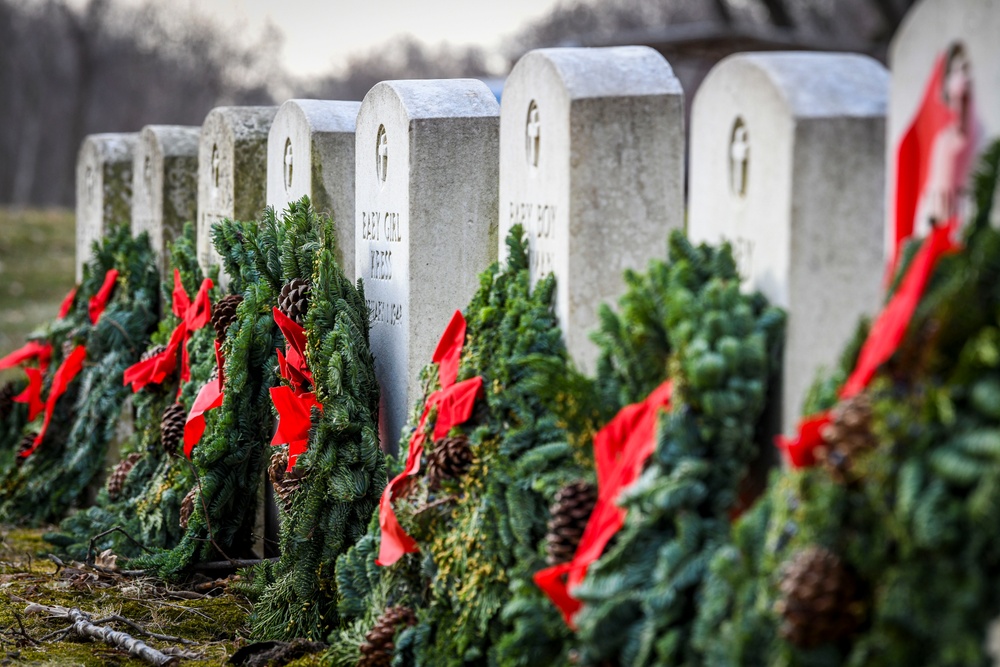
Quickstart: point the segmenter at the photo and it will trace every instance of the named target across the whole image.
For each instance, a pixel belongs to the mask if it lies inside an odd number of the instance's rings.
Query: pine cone
[[[801,648],[812,648],[825,643],[841,640],[853,633],[858,624],[858,595],[856,579],[836,554],[818,545],[812,545],[798,552],[783,566],[779,587],[781,595],[775,606],[776,610],[783,618],[779,633],[788,642]]]
[[[871,430],[872,422],[872,411],[870,399],[866,394],[859,394],[838,404],[832,412],[832,420],[821,432],[823,443],[815,449],[815,458],[831,475],[838,483],[846,483],[853,480],[852,469],[856,457],[862,453],[876,447],[878,443]]]
[[[288,453],[284,447],[275,451],[272,455],[268,473],[275,492],[286,511],[290,507],[291,495],[296,492],[304,478],[304,468],[299,466],[293,467],[292,471],[286,471],[288,464]]]
[[[280,292],[278,308],[287,316],[300,325],[304,325],[305,316],[309,306],[309,300],[311,289],[311,284],[303,279],[295,278],[283,286]]]
[[[236,320],[237,316],[236,312],[238,305],[242,302],[243,298],[241,294],[233,294],[225,297],[218,302],[213,308],[211,318],[212,324],[217,334],[217,338],[220,340],[224,339],[229,326]]]
[[[6,419],[12,412],[15,404],[13,399],[19,394],[15,385],[13,382],[7,382],[0,386],[0,420]]]
[[[17,459],[18,462],[22,462],[26,459],[22,456],[27,452],[30,451],[34,444],[34,441],[37,436],[37,433],[27,433],[18,444]]]
[[[141,355],[140,362],[144,362],[149,360],[158,355],[163,353],[167,349],[165,345],[155,345],[147,350]]]
[[[189,520],[194,510],[196,498],[200,492],[200,485],[193,486],[182,500],[179,512],[179,524],[182,529],[186,531]]]
[[[439,488],[441,482],[447,479],[455,479],[464,475],[472,464],[473,454],[466,436],[461,435],[456,437],[446,437],[436,441],[430,451],[426,453],[426,476],[429,487],[433,490]]]
[[[356,667],[389,667],[392,663],[395,635],[402,626],[410,626],[415,625],[416,619],[412,610],[402,606],[388,607],[365,637],[366,641],[360,646],[361,656]]]
[[[108,495],[111,500],[116,500],[120,494],[125,481],[130,472],[141,457],[141,453],[131,453],[117,464],[108,479],[107,484]]]
[[[554,502],[550,509],[550,517],[546,541],[547,562],[551,565],[561,564],[572,560],[597,500],[597,490],[595,486],[585,481],[578,481],[566,485],[556,493]]]
[[[171,456],[176,455],[178,445],[182,442],[186,419],[186,412],[182,404],[177,403],[173,403],[166,408],[162,416],[161,423],[161,442],[164,449]]]

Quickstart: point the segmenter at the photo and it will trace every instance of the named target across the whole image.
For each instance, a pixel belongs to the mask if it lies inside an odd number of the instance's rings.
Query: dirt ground
[[[175,659],[178,665],[223,665],[238,650],[252,644],[248,638],[247,619],[251,609],[248,600],[228,589],[231,579],[207,580],[186,587],[170,586],[161,581],[121,571],[110,558],[97,558],[93,567],[79,562],[64,562],[51,554],[51,547],[40,538],[44,531],[0,527],[0,665],[27,665],[134,666],[151,664],[110,645],[77,636],[70,629],[73,623],[48,611],[35,611],[40,607],[76,608],[90,616],[94,624],[126,633]],[[318,654],[289,663],[300,667],[319,664]],[[255,660],[246,664],[265,665],[266,661]]]

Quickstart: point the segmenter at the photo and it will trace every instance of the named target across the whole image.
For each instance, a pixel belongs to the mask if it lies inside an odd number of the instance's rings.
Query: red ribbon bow
[[[876,319],[862,347],[855,367],[839,393],[840,399],[849,399],[865,389],[880,366],[890,359],[900,345],[933,270],[940,258],[956,250],[959,246],[951,239],[957,228],[957,221],[953,219],[947,223],[935,227],[922,243],[901,281],[898,289]],[[823,443],[822,430],[831,420],[830,410],[804,418],[800,423],[797,435],[792,438],[777,436],[775,440],[779,449],[783,450],[790,466],[796,469],[815,465],[814,449]]]
[[[66,391],[70,383],[82,369],[86,354],[86,348],[82,345],[77,345],[63,361],[55,373],[49,395],[45,405],[45,414],[43,424],[32,445],[29,449],[20,453],[21,457],[25,458],[31,455],[41,443],[50,424],[57,401]]]
[[[582,604],[572,596],[570,589],[582,583],[590,565],[600,557],[608,543],[624,524],[626,511],[617,504],[620,494],[638,478],[646,461],[656,449],[656,429],[660,412],[670,406],[672,394],[672,382],[668,380],[656,388],[644,401],[624,407],[594,438],[594,450],[598,481],[598,499],[573,558],[570,562],[543,569],[535,574],[534,581],[560,610],[567,625],[575,629],[574,619]]]
[[[73,305],[78,288],[76,286],[71,289],[62,302],[60,308],[57,319],[64,319],[69,313]]]
[[[174,330],[164,351],[146,360],[141,361],[126,369],[123,378],[124,385],[132,384],[133,392],[137,392],[149,384],[160,384],[173,373],[177,366],[178,348],[181,356],[181,385],[178,389],[179,396],[184,382],[190,381],[190,366],[187,345],[193,331],[198,330],[210,321],[211,313],[209,292],[213,286],[213,281],[207,278],[203,280],[194,301],[191,301],[183,286],[180,276],[179,270],[175,269],[172,311],[181,321]]]
[[[44,403],[42,399],[42,387],[44,375],[48,368],[52,354],[52,344],[30,341],[23,346],[0,359],[0,370],[13,367],[34,360],[38,362],[38,368],[25,367],[25,372],[28,376],[29,384],[21,393],[14,397],[12,401],[29,404],[29,421],[33,420],[44,408]]]
[[[471,416],[475,401],[482,388],[483,378],[479,376],[457,383],[458,370],[466,332],[466,323],[460,311],[456,311],[451,319],[436,348],[432,358],[438,365],[440,388],[428,397],[417,427],[410,440],[408,455],[403,471],[391,480],[384,490],[380,500],[379,519],[381,530],[381,540],[379,554],[375,564],[382,566],[391,565],[405,554],[419,551],[416,542],[399,524],[392,507],[393,500],[401,493],[402,486],[406,478],[419,472],[424,443],[426,439],[426,423],[433,409],[437,407],[437,416],[433,432],[434,440],[442,438],[454,427],[467,421]]]
[[[116,283],[119,273],[117,269],[109,269],[106,273],[102,286],[96,294],[89,300],[88,307],[89,318],[92,324],[96,324],[101,315],[106,307]],[[63,306],[66,307],[65,300]]]
[[[287,356],[277,349],[280,373],[290,384],[271,388],[270,393],[279,417],[278,426],[270,444],[274,446],[288,444],[289,448],[287,471],[291,471],[300,455],[306,452],[311,424],[311,411],[314,406],[322,412],[323,406],[317,399],[314,392],[306,392],[307,388],[313,385],[313,378],[306,360],[306,334],[304,328],[286,315],[277,308],[273,308],[273,318],[286,339]]]
[[[186,419],[184,434],[184,454],[190,460],[193,448],[201,438],[206,428],[206,421],[204,415],[207,411],[220,407],[224,399],[224,364],[219,341],[215,340],[215,353],[218,371],[216,378],[206,383],[200,390]]]

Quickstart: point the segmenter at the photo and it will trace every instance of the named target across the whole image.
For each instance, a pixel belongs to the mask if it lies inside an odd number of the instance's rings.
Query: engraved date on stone
[[[370,314],[370,320],[373,324],[376,323],[386,324],[392,326],[400,326],[403,318],[403,309],[401,304],[374,299],[366,299],[366,304]]]

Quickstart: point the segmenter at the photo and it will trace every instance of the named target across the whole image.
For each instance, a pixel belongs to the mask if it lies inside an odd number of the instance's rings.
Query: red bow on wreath
[[[441,338],[431,360],[437,363],[441,388],[431,394],[428,398],[416,429],[410,439],[407,459],[403,471],[391,480],[384,490],[380,500],[379,519],[381,530],[381,540],[379,554],[375,564],[382,566],[392,565],[405,554],[418,551],[417,543],[399,524],[392,507],[393,500],[397,497],[406,478],[419,472],[424,443],[426,439],[426,423],[433,409],[438,409],[433,434],[434,440],[442,438],[454,427],[467,421],[471,416],[475,401],[482,388],[483,378],[479,376],[457,383],[458,369],[466,331],[466,323],[460,311],[456,311]]]
[[[305,391],[314,384],[306,360],[306,335],[303,327],[285,315],[277,308],[273,308],[273,318],[286,339],[286,355],[277,349],[280,373],[291,384],[271,388],[270,393],[279,417],[278,426],[270,444],[274,446],[289,444],[287,471],[291,471],[300,455],[307,451],[312,408],[317,407],[321,413],[324,407],[316,398],[315,393]]]
[[[48,397],[45,404],[45,414],[42,427],[36,436],[30,448],[20,453],[21,458],[28,458],[38,447],[42,441],[53,416],[56,403],[65,392],[71,382],[81,370],[86,356],[86,348],[82,345],[77,345],[63,361],[55,373]]]
[[[89,318],[92,324],[96,324],[110,299],[111,295],[116,283],[119,273],[117,269],[109,269],[106,273],[102,286],[96,294],[89,300],[88,307]],[[65,300],[62,308],[66,308]]]
[[[207,278],[203,280],[194,301],[191,301],[183,286],[180,276],[179,270],[175,269],[172,311],[181,321],[174,330],[164,351],[148,359],[137,363],[126,369],[122,380],[125,385],[132,385],[133,392],[137,392],[149,384],[160,384],[173,373],[177,366],[178,348],[181,356],[181,385],[178,389],[179,396],[183,383],[190,380],[190,368],[187,345],[192,333],[209,322],[211,315],[209,292],[213,286],[212,280]]]
[[[52,354],[52,345],[48,343],[42,343],[31,341],[20,348],[0,359],[0,370],[9,368],[35,360],[38,364],[37,368],[24,368],[29,380],[28,387],[14,398],[14,402],[25,403],[29,404],[29,421],[33,420],[44,408],[44,403],[41,398],[44,375],[48,368]]]
[[[840,399],[849,399],[865,389],[880,366],[890,359],[900,345],[933,270],[940,258],[956,250],[958,246],[952,239],[958,223],[953,218],[948,223],[935,227],[922,243],[901,281],[898,289],[874,322],[862,347],[855,367],[839,393]],[[823,443],[822,431],[831,420],[830,410],[805,418],[800,422],[797,435],[792,438],[777,436],[776,445],[785,452],[786,459],[793,468],[809,467],[816,463],[814,450]]]
[[[575,629],[574,618],[582,605],[569,590],[582,582],[590,565],[600,557],[608,543],[624,524],[626,511],[617,504],[621,492],[635,482],[656,447],[656,428],[660,412],[670,406],[672,394],[672,383],[668,380],[655,389],[644,401],[624,407],[594,438],[594,451],[598,482],[598,498],[573,558],[570,562],[543,569],[535,574],[534,581],[560,610],[568,626]]]
[[[217,372],[216,377],[205,384],[199,391],[185,422],[184,437],[184,454],[189,460],[194,447],[203,435],[206,425],[204,413],[221,406],[224,398],[224,364],[219,341],[215,340],[215,353],[217,364]]]

